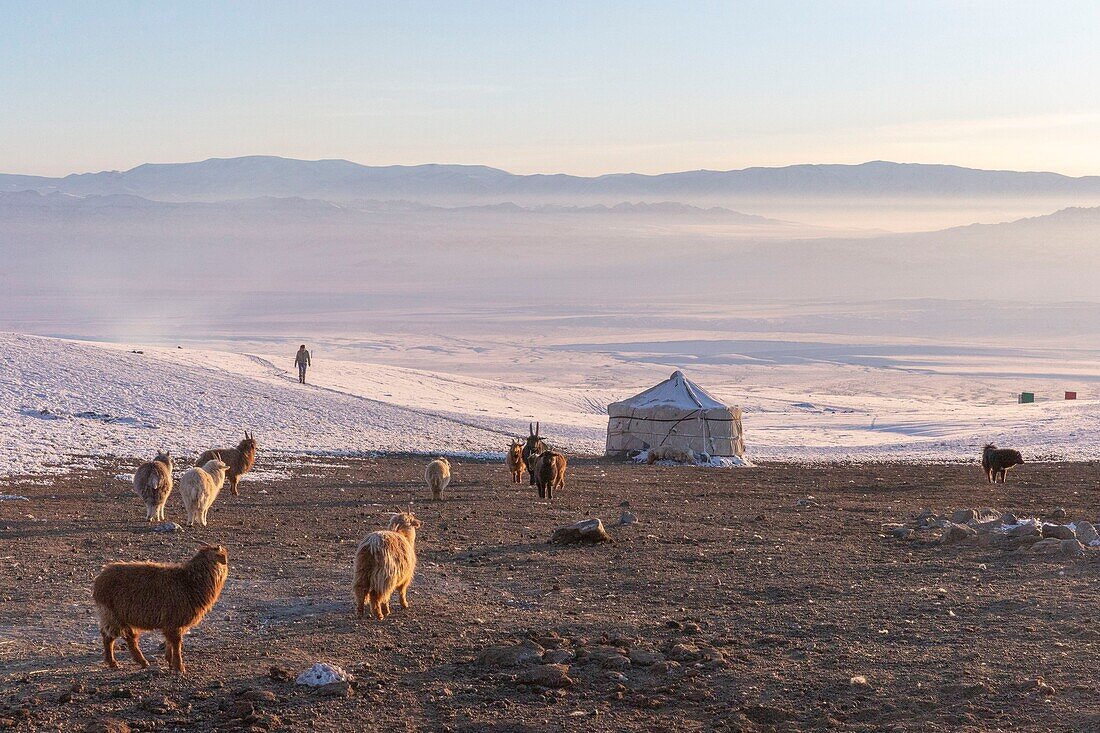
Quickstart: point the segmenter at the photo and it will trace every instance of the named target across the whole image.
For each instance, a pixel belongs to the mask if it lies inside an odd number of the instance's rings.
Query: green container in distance
[[[1021,392],[1019,395],[1019,404],[1031,403],[1035,403],[1035,394],[1031,392]]]

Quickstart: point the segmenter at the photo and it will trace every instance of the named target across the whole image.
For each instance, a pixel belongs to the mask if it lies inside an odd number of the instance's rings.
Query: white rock
[[[326,663],[315,663],[312,667],[298,675],[295,684],[317,687],[341,681],[350,681],[353,677],[340,667]]]

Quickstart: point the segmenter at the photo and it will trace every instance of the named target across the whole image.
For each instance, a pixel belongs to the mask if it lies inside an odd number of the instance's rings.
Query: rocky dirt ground
[[[261,455],[261,474],[215,504],[209,527],[172,533],[151,532],[142,507],[118,475],[134,470],[128,463],[81,475],[4,481],[0,493],[23,495],[28,501],[0,501],[0,727],[21,730],[358,730],[549,731],[569,730],[784,731],[1100,730],[1097,661],[1100,650],[1100,549],[1040,555],[1017,543],[983,542],[961,530],[922,529],[921,510],[949,516],[956,509],[990,507],[1022,517],[1051,515],[1061,506],[1069,519],[1097,521],[1100,471],[1096,465],[1037,463],[1018,469],[1007,486],[988,486],[976,466],[769,466],[733,470],[635,466],[580,459],[571,462],[567,488],[550,504],[538,501],[526,484],[514,488],[501,464],[458,462],[446,502],[431,503],[421,481],[423,460],[411,458],[284,461]],[[167,673],[155,632],[142,640],[153,667],[140,671],[121,647],[119,671],[103,667],[90,593],[93,578],[105,562],[136,559],[184,560],[201,541],[225,544],[230,552],[230,577],[218,605],[185,640],[186,677]],[[412,502],[424,525],[418,540],[420,566],[407,611],[398,607],[385,622],[354,618],[349,573],[355,546],[365,533],[381,526],[388,511]],[[601,516],[615,542],[590,547],[547,544],[554,528],[588,516]],[[316,662],[336,663],[355,676],[351,682],[318,689],[295,685],[293,678]],[[167,518],[181,521],[181,501],[172,495]],[[638,517],[635,524],[617,525],[625,508]]]

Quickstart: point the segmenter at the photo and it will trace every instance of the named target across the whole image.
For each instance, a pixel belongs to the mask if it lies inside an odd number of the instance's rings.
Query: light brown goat
[[[554,488],[564,488],[567,460],[563,454],[555,451],[547,450],[537,455],[531,471],[540,498],[552,499]]]
[[[183,673],[185,669],[182,654],[182,637],[191,628],[197,625],[218,599],[227,577],[228,557],[225,547],[207,545],[202,547],[192,559],[182,564],[167,564],[148,562],[112,563],[95,578],[93,596],[100,624],[105,664],[116,669],[118,665],[114,655],[114,645],[117,638],[123,637],[134,661],[144,668],[149,664],[139,648],[140,635],[145,631],[158,630],[164,634],[167,660],[171,669]]]
[[[228,465],[227,479],[234,496],[239,495],[238,487],[241,477],[252,469],[255,463],[258,445],[252,434],[246,431],[245,436],[239,443],[236,448],[227,448],[207,450],[199,456],[194,464],[200,467],[216,457]]]
[[[173,462],[170,452],[157,453],[153,461],[141,464],[135,473],[133,483],[135,493],[145,504],[147,511],[147,521],[165,521],[164,507],[173,487]]]
[[[399,593],[402,608],[408,608],[407,589],[413,578],[416,565],[415,541],[417,528],[422,524],[411,512],[398,512],[391,517],[387,530],[376,531],[367,535],[358,547],[353,564],[353,586],[358,617],[364,616],[364,606],[369,603],[372,616],[380,620],[390,614],[389,601],[395,590]]]
[[[448,459],[444,457],[439,457],[430,462],[425,469],[425,481],[433,494],[433,499],[437,501],[442,500],[443,496],[443,492],[449,484],[451,479],[451,474],[450,465]]]
[[[523,454],[524,442],[518,439],[514,439],[506,456],[506,464],[511,474],[512,479],[512,483],[519,484],[523,474],[527,468]]]

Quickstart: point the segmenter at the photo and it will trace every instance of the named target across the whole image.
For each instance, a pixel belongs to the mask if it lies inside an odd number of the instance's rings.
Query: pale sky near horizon
[[[1073,175],[1100,174],[1099,3],[1090,1],[896,0],[705,2],[276,2],[0,2],[0,172],[48,175],[126,168],[139,164],[258,154],[305,158],[344,158],[366,164],[466,163],[491,165],[519,173],[562,172],[584,175],[813,163],[855,163],[877,159],[1024,170],[1051,170]]]

